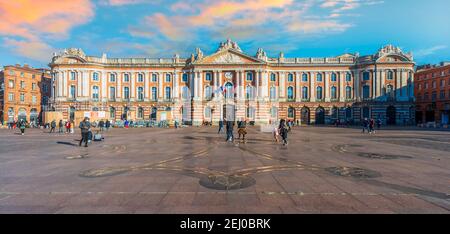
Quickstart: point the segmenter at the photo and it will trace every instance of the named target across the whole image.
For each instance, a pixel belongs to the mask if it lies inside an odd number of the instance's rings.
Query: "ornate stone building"
[[[381,118],[385,123],[394,124],[412,120],[414,116],[413,104],[414,90],[413,86],[414,62],[411,54],[403,53],[399,48],[389,45],[382,48],[374,55],[345,54],[337,57],[325,58],[285,58],[283,52],[276,58],[268,57],[263,49],[259,49],[255,56],[246,55],[235,42],[228,40],[220,44],[216,52],[207,56],[199,49],[188,58],[181,58],[177,55],[169,59],[131,58],[108,58],[104,53],[102,57],[87,56],[79,49],[70,49],[54,56],[50,65],[52,70],[54,82],[54,99],[53,108],[63,112],[68,119],[75,110],[98,110],[105,111],[109,119],[154,119],[158,111],[171,111],[174,119],[198,125],[205,121],[217,123],[223,117],[230,119],[245,119],[259,123],[268,123],[284,118],[296,121],[302,124],[322,124],[331,123],[338,119],[358,123],[365,117]]]

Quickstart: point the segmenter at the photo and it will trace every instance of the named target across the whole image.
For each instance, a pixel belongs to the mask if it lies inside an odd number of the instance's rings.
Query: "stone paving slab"
[[[270,133],[261,133],[257,127],[250,127],[247,142],[226,143],[224,134],[217,134],[217,129],[212,127],[178,129],[113,129],[105,133],[105,141],[93,143],[87,148],[77,146],[78,134],[51,134],[35,129],[27,130],[25,136],[16,135],[12,130],[0,129],[0,213],[244,213],[450,213],[450,132],[400,128],[385,129],[371,135],[362,133],[357,128],[297,127],[289,134],[289,146],[283,146],[274,142]],[[360,176],[375,176],[366,178]]]

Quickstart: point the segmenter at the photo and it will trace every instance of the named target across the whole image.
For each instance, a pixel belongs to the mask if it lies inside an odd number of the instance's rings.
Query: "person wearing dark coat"
[[[283,119],[281,119],[280,122],[279,127],[278,129],[283,141],[283,145],[287,145],[288,143],[288,141],[287,141],[289,129],[287,125],[285,120]]]
[[[81,145],[84,140],[85,144],[85,147],[88,147],[88,142],[90,130],[91,125],[88,117],[85,117],[83,121],[81,122],[79,126],[81,130],[81,135],[82,137],[79,143],[79,146],[81,146]]]
[[[221,119],[219,122],[219,127],[218,134],[222,132],[223,131],[224,123]]]
[[[233,122],[235,121],[228,121],[227,120],[226,125],[227,141],[234,141],[234,136],[233,132],[235,123]]]
[[[56,126],[56,122],[54,119],[51,123],[51,128],[50,133],[52,133],[53,132],[54,134]]]

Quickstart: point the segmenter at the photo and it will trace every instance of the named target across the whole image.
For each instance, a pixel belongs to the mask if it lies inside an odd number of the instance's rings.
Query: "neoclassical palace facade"
[[[126,119],[137,120],[156,119],[158,111],[170,111],[174,119],[188,124],[199,125],[206,121],[216,123],[223,118],[238,120],[244,118],[259,124],[269,123],[284,118],[303,124],[324,124],[331,123],[338,119],[358,123],[365,117],[381,118],[385,124],[396,124],[414,121],[414,89],[413,85],[414,63],[411,54],[403,53],[399,48],[389,45],[382,48],[374,55],[345,54],[340,56],[327,58],[285,58],[282,52],[275,58],[268,57],[263,49],[259,49],[255,56],[246,55],[235,42],[228,40],[220,44],[216,52],[207,56],[199,49],[188,58],[181,58],[177,55],[167,59],[133,58],[108,58],[104,53],[102,57],[86,56],[81,49],[69,49],[54,56],[50,65],[53,76],[52,110],[63,112],[65,118],[69,119],[74,111],[104,111],[107,118],[114,120]]]

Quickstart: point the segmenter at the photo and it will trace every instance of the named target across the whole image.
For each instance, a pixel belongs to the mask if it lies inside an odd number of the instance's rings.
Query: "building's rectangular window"
[[[8,96],[8,101],[14,101],[14,93],[9,93]]]
[[[352,80],[351,74],[352,73],[348,72],[346,74],[346,80],[347,82],[351,82]]]
[[[138,95],[136,96],[138,96],[138,100],[141,101],[145,100],[144,99],[144,88],[142,87],[138,87],[137,90]]]
[[[124,95],[123,94],[124,98],[125,99],[129,99],[130,97],[129,87],[124,87],[124,91],[123,89]]]
[[[440,87],[445,87],[445,80],[441,80],[440,83]]]
[[[25,81],[20,81],[20,87],[21,89],[25,89]]]
[[[211,81],[212,77],[211,79],[212,76],[211,73],[206,73],[205,80],[207,81]]]
[[[71,85],[70,88],[70,98],[75,99],[76,97],[76,86],[75,85]]]
[[[97,86],[93,86],[92,89],[92,99],[95,101],[99,100],[99,87]]]
[[[32,89],[33,91],[36,90],[36,83],[32,83]]]
[[[151,96],[152,100],[157,100],[157,88],[156,87],[152,87],[151,91],[151,95],[153,96]]]
[[[171,98],[171,88],[170,87],[166,87],[165,90],[165,98],[166,100],[170,100]]]
[[[294,77],[292,73],[289,73],[288,76],[288,82],[293,82],[294,81]]]
[[[24,93],[20,93],[20,102],[25,102],[25,94]]]
[[[129,82],[130,81],[130,77],[129,74],[124,74],[124,82]]]
[[[12,70],[10,70],[9,73],[9,75],[14,75],[16,73]]]
[[[76,73],[74,72],[69,73],[72,75],[70,76],[72,81],[75,81],[76,79]]]
[[[35,104],[37,103],[37,98],[34,94],[32,97],[32,103]]]
[[[432,101],[436,101],[437,95],[436,91],[433,91],[432,94],[431,99],[432,97]]]
[[[96,72],[94,72],[93,75],[93,81],[99,81],[99,74]]]
[[[363,98],[365,99],[370,98],[370,86],[366,85],[364,85],[363,88]]]
[[[144,75],[140,73],[139,75],[138,73],[138,82],[144,82]]]
[[[187,73],[183,73],[182,78],[182,82],[188,82],[188,74]]]
[[[20,77],[24,77],[24,72],[21,72],[20,75]]]
[[[35,79],[35,75],[33,73],[32,78],[33,79]]]
[[[158,78],[158,75],[156,74],[152,74],[152,82],[157,82]]]
[[[440,93],[440,98],[441,100],[445,99],[445,90],[441,90]]]
[[[109,92],[109,96],[111,100],[114,100],[116,95],[116,92],[115,87],[110,87]]]
[[[166,74],[166,82],[170,82],[171,80],[171,75],[170,74]]]
[[[370,73],[368,72],[363,72],[363,80],[365,81],[370,80]]]
[[[8,87],[10,88],[14,88],[14,80],[9,80],[8,83]]]
[[[114,74],[110,74],[110,82],[116,82],[116,75]]]

